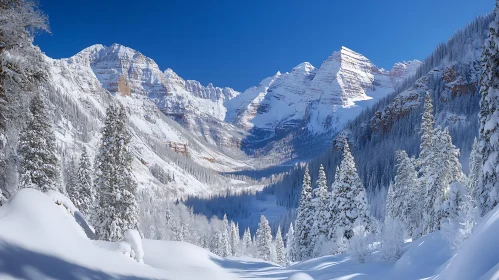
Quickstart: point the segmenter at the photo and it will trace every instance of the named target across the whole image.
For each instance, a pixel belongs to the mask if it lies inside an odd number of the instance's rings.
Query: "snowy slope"
[[[257,259],[242,257],[221,258],[201,248],[184,242],[149,240],[143,240],[144,264],[139,263],[108,246],[103,248],[87,238],[84,232],[64,206],[55,204],[51,197],[34,189],[22,189],[0,208],[0,279],[188,279],[221,279],[285,279],[299,273],[305,273],[317,280],[336,279],[417,279],[498,279],[499,263],[497,232],[499,228],[499,206],[487,215],[468,240],[453,256],[448,241],[438,232],[424,236],[415,242],[408,242],[400,259],[395,262],[378,261],[376,250],[366,263],[359,263],[347,255],[326,256],[294,264],[288,267],[283,267]]]

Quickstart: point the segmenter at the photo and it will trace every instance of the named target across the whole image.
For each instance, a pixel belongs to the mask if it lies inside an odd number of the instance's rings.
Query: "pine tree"
[[[470,167],[470,171],[467,184],[468,190],[472,200],[472,207],[477,207],[481,208],[480,198],[478,194],[481,193],[478,188],[480,176],[482,160],[481,155],[479,149],[479,145],[475,137],[472,150],[470,154],[469,163]]]
[[[247,256],[251,256],[252,254],[252,246],[253,246],[251,238],[251,233],[249,228],[247,228],[244,233],[242,243],[243,241],[243,254]]]
[[[92,184],[91,173],[91,164],[85,147],[84,147],[80,158],[80,162],[74,180],[74,189],[70,190],[68,188],[68,194],[70,198],[74,204],[84,216],[88,218],[91,216],[95,198],[95,192],[94,188]]]
[[[66,182],[65,189],[68,195],[68,196],[73,203],[74,205],[73,195],[75,194],[76,184],[76,177],[77,169],[74,157],[71,157],[67,167],[66,170]]]
[[[329,233],[328,222],[330,218],[329,205],[330,198],[328,193],[327,180],[323,165],[321,163],[319,171],[319,177],[317,181],[318,188],[316,189],[316,193],[315,197],[313,201],[314,207],[314,221],[313,226],[311,231],[313,246],[314,246],[313,255],[316,257],[322,254],[323,243],[326,241],[328,233]]]
[[[422,214],[422,207],[420,200],[425,193],[421,191],[418,180],[416,168],[414,163],[414,159],[408,157],[407,153],[404,150],[396,152],[397,166],[397,170],[394,183],[390,184],[386,207],[386,218],[390,218],[402,222],[408,231],[409,235],[411,235],[416,232],[421,222]]]
[[[231,242],[230,246],[231,250],[231,254],[232,256],[236,256],[238,255],[238,251],[237,249],[239,245],[239,236],[237,232],[235,223],[232,220],[231,223]]]
[[[221,249],[221,257],[225,257],[230,256],[231,251],[230,244],[230,235],[228,219],[226,214],[224,214],[222,222],[221,236],[222,240]]]
[[[338,207],[339,203],[339,199],[340,197],[338,193],[339,188],[338,188],[340,172],[339,166],[337,166],[335,171],[335,175],[333,185],[332,183],[331,191],[328,208],[329,214],[329,219],[327,222],[327,228],[329,229],[327,237],[327,240],[335,240],[337,236],[338,216],[339,211]]]
[[[308,258],[312,255],[312,251],[311,230],[313,225],[313,216],[314,210],[312,200],[312,195],[311,178],[310,178],[308,166],[307,165],[305,172],[302,189],[300,202],[299,207],[297,211],[295,238],[296,254],[296,260],[303,260]]]
[[[131,135],[126,125],[127,118],[123,106],[119,105],[111,105],[107,108],[105,123],[102,133],[101,145],[95,162],[96,176],[95,184],[97,191],[97,207],[95,217],[95,227],[96,233],[99,239],[111,241],[117,241],[122,239],[124,232],[128,229],[138,229],[138,208],[136,200],[137,184],[132,176],[131,169],[132,155],[129,149],[129,144],[131,140]]]
[[[293,225],[291,222],[288,231],[286,235],[286,258],[288,262],[292,262],[295,261],[296,253],[295,238],[295,234],[294,230]]]
[[[286,263],[286,258],[285,260],[286,254],[283,240],[280,226],[278,226],[278,230],[277,231],[275,240],[276,248],[276,260],[278,264],[283,265]]]
[[[424,110],[422,116],[421,130],[420,131],[421,135],[421,139],[419,159],[419,166],[427,166],[427,162],[430,160],[431,152],[433,148],[433,136],[435,131],[435,127],[434,112],[432,100],[429,92],[426,92],[424,106]],[[421,171],[424,173],[424,170]]]
[[[256,233],[256,239],[258,254],[258,256],[262,259],[266,261],[270,261],[271,260],[272,242],[272,236],[270,227],[268,221],[265,217],[266,216],[261,215],[259,226]]]
[[[484,44],[482,54],[482,62],[483,70],[480,82],[480,89],[481,97],[479,118],[480,116],[480,147],[482,159],[483,173],[480,177],[478,189],[481,191],[478,194],[480,201],[481,214],[484,215],[494,208],[499,202],[499,174],[499,118],[498,114],[499,110],[499,14],[499,5],[496,0],[495,14],[495,18],[491,23],[489,29],[489,36]]]
[[[337,226],[345,238],[350,239],[353,235],[354,224],[360,225],[368,231],[371,227],[371,220],[369,212],[365,190],[357,171],[353,157],[350,151],[348,143],[345,138],[344,145],[343,158],[340,165],[337,187],[337,198],[338,202],[337,209],[338,221]]]
[[[429,154],[429,160],[421,167],[425,169],[423,180],[426,189],[424,209],[426,211],[424,216],[425,232],[429,233],[440,229],[441,220],[449,214],[445,208],[446,201],[448,197],[450,186],[453,182],[458,182],[461,184],[465,182],[465,178],[459,160],[459,150],[452,143],[451,137],[447,128],[444,131],[436,130],[433,136],[433,148]]]
[[[57,157],[55,153],[56,149],[55,144],[55,138],[46,110],[41,94],[36,94],[31,101],[29,106],[30,116],[26,126],[21,130],[20,135],[18,151],[20,158],[20,183],[22,188],[34,188],[45,192],[49,190],[60,190],[59,166]]]

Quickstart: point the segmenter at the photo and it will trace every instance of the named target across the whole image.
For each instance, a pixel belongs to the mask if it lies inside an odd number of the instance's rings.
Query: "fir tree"
[[[286,263],[286,258],[285,260],[286,254],[283,240],[280,226],[278,226],[278,230],[277,231],[275,240],[276,248],[276,260],[278,264],[283,265]]]
[[[252,246],[251,233],[249,228],[247,228],[244,233],[242,243],[243,241],[243,254],[248,255],[246,256],[251,256]]]
[[[265,217],[266,216],[261,215],[259,226],[256,233],[256,239],[258,254],[258,256],[262,259],[266,261],[270,261],[271,259],[272,245],[272,236],[270,227],[268,221]]]
[[[337,187],[337,199],[338,203],[337,208],[338,221],[337,226],[345,238],[350,239],[353,235],[354,224],[360,225],[367,230],[369,230],[371,226],[371,220],[369,212],[365,190],[357,172],[353,156],[350,151],[348,143],[345,138],[344,145],[343,158],[340,165]]]
[[[484,44],[482,54],[482,62],[483,70],[480,82],[480,89],[481,97],[479,118],[480,116],[480,147],[482,159],[483,173],[479,182],[479,193],[481,213],[483,216],[497,205],[499,201],[499,127],[499,25],[499,5],[496,0],[495,14],[495,18],[491,23],[489,29],[489,36]]]
[[[222,222],[221,236],[222,240],[221,249],[221,257],[225,257],[230,256],[231,251],[230,244],[230,235],[228,219],[226,214],[224,214]]]
[[[22,188],[34,188],[45,192],[49,190],[60,190],[59,173],[59,168],[58,159],[55,153],[56,149],[55,144],[55,138],[46,110],[41,94],[36,94],[31,101],[29,106],[30,116],[28,121],[20,133],[18,152],[20,159],[20,183]]]
[[[470,154],[469,163],[470,167],[470,171],[467,184],[468,190],[472,200],[472,207],[477,207],[482,208],[478,205],[480,205],[480,198],[478,193],[481,193],[478,188],[482,161],[481,155],[479,149],[479,145],[477,140],[475,137],[472,150]]]
[[[231,242],[230,246],[231,250],[231,254],[232,256],[236,256],[238,255],[238,251],[237,249],[239,245],[239,236],[237,232],[235,223],[232,220],[231,223]]]
[[[83,148],[82,154],[80,158],[79,166],[73,179],[72,187],[68,188],[68,194],[70,198],[73,203],[85,217],[90,218],[95,198],[95,191],[91,179],[91,166],[86,149],[87,148]]]
[[[337,236],[338,216],[339,208],[338,210],[339,200],[340,197],[338,193],[339,188],[338,187],[340,172],[339,166],[336,166],[335,172],[334,181],[332,185],[328,208],[329,214],[329,219],[327,222],[327,228],[329,229],[327,237],[327,240],[335,240]]]
[[[119,105],[111,105],[107,108],[105,123],[102,133],[101,145],[96,160],[96,177],[95,184],[97,191],[97,208],[95,218],[95,225],[96,233],[99,239],[111,241],[117,241],[122,239],[124,232],[128,229],[138,229],[138,208],[136,200],[137,184],[132,176],[131,169],[132,155],[129,149],[129,144],[131,140],[131,135],[126,125],[127,118],[123,106]]]
[[[314,204],[314,220],[313,227],[311,232],[314,249],[313,256],[320,256],[322,253],[323,244],[326,240],[328,233],[329,233],[328,222],[330,218],[329,205],[329,196],[327,184],[327,180],[323,165],[321,163],[319,171],[319,177],[317,181],[318,188],[316,190],[316,194],[313,202]]]
[[[294,230],[293,225],[291,222],[288,231],[286,235],[286,258],[288,262],[291,262],[295,261],[296,252],[295,239],[295,234]]]
[[[408,157],[407,153],[404,151],[397,151],[396,155],[397,163],[397,170],[394,183],[390,184],[386,207],[386,218],[394,219],[403,223],[411,236],[416,232],[421,222],[422,214],[422,207],[420,202],[421,198],[425,193],[421,191],[418,180],[416,168],[414,163],[414,159]]]
[[[310,257],[312,253],[311,231],[313,224],[313,216],[314,210],[312,200],[312,195],[311,178],[310,178],[308,166],[307,166],[304,174],[301,196],[300,202],[295,223],[296,227],[295,236],[296,256],[296,260],[302,260],[306,259]]]

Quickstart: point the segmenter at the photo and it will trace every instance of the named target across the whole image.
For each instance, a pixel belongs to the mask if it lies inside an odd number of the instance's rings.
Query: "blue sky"
[[[333,52],[343,45],[363,54],[379,67],[389,69],[395,62],[414,59],[424,59],[441,42],[445,41],[458,29],[463,27],[477,16],[492,11],[494,4],[493,0],[324,0],[185,0],[165,1],[63,0],[39,0],[42,9],[49,17],[52,35],[39,35],[34,42],[48,55],[55,58],[68,57],[91,45],[119,43],[137,50],[155,60],[162,70],[171,68],[185,79],[197,79],[203,84],[211,82],[218,86],[229,86],[242,91],[278,71],[285,72],[302,62],[307,61],[318,67]]]

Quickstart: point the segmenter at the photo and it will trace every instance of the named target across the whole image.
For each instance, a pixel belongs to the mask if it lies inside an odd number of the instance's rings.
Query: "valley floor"
[[[138,279],[181,279],[185,280],[212,279],[222,280],[239,279],[310,279],[306,275],[296,276],[295,273],[305,273],[317,280],[334,279],[443,279],[462,280],[475,279],[499,279],[499,241],[496,237],[499,227],[499,207],[491,212],[457,253],[453,255],[448,243],[440,232],[429,234],[413,242],[407,242],[403,256],[396,262],[377,261],[377,252],[372,253],[370,260],[362,264],[346,255],[327,256],[293,264],[288,267],[283,267],[261,260],[244,257],[221,258],[202,248],[184,242],[149,240],[143,240],[144,263],[140,263],[123,254],[121,246],[103,246],[99,243],[88,239],[73,217],[64,206],[56,205],[49,196],[32,189],[23,189],[6,204],[0,208],[0,279],[65,279],[69,280]]]

